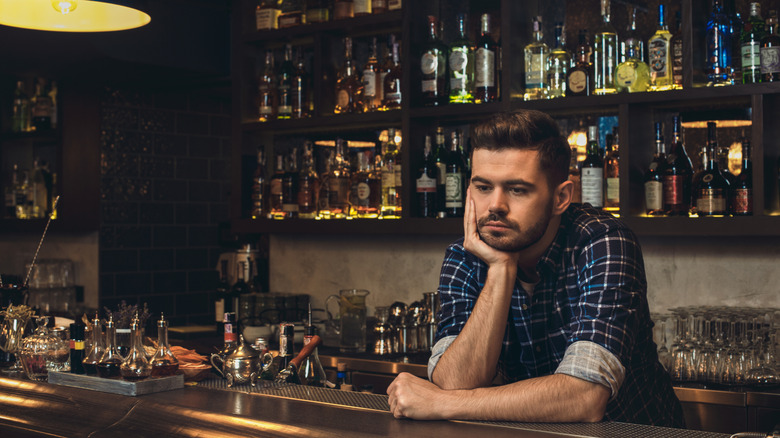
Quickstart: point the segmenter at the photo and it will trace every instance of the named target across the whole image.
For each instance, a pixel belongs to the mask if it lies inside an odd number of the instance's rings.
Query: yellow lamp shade
[[[69,32],[102,32],[132,29],[146,25],[151,21],[151,17],[143,11],[120,5],[102,1],[93,1],[81,0],[77,2],[70,1],[78,7],[71,7],[67,14],[57,10],[60,3],[49,0],[0,0],[0,24],[15,27],[38,30]]]

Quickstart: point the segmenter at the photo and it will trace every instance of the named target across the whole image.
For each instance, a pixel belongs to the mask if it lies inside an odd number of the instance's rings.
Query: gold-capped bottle
[[[267,51],[265,58],[264,69],[258,80],[258,105],[259,121],[264,122],[276,120],[278,100],[276,84],[276,77],[273,65],[274,60],[272,51]]]
[[[336,104],[334,110],[335,114],[357,113],[362,112],[362,97],[364,89],[363,84],[357,73],[352,56],[352,37],[344,37],[345,52],[344,65],[337,81],[335,89],[336,99]]]

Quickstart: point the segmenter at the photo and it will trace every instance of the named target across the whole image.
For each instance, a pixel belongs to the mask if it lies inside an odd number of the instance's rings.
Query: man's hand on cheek
[[[517,253],[510,253],[498,250],[490,246],[480,237],[477,223],[478,219],[476,204],[472,195],[472,187],[467,188],[467,195],[464,213],[464,248],[471,253],[478,257],[489,265],[499,264],[516,265],[518,257]]]

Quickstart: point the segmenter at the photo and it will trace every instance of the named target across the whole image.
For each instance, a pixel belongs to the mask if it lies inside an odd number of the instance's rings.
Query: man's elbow
[[[605,416],[606,408],[610,395],[610,390],[602,385],[594,384],[592,388],[588,391],[586,393],[582,404],[581,421],[591,423],[601,422]]]

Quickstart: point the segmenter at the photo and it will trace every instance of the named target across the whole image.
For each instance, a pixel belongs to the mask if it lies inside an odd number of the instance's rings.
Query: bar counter
[[[726,438],[726,434],[608,422],[592,424],[543,424],[500,422],[435,421],[397,420],[388,412],[386,395],[351,393],[341,391],[267,382],[257,388],[245,387],[228,389],[222,380],[211,380],[181,389],[132,397],[0,376],[0,436],[9,437],[189,437],[248,436],[293,437],[354,437],[377,436],[429,437],[434,436],[461,437],[490,436],[494,438],[509,437],[565,437]]]

